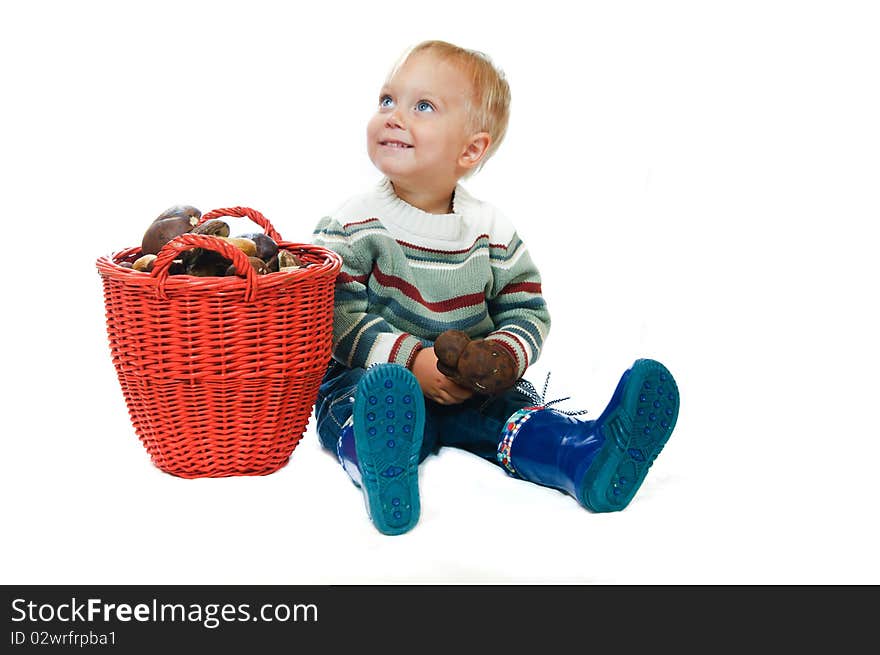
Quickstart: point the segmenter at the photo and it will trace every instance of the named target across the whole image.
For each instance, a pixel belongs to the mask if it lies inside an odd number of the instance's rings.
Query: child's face
[[[451,189],[463,174],[460,158],[467,148],[469,134],[467,128],[466,100],[471,91],[471,81],[455,66],[436,57],[429,52],[419,52],[409,58],[383,86],[380,95],[378,111],[369,122],[367,130],[369,156],[374,165],[394,182],[413,188],[437,188],[444,184]]]

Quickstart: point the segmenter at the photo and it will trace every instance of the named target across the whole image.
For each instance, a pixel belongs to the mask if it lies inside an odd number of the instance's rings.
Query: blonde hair
[[[415,54],[428,51],[459,67],[472,82],[472,93],[466,103],[469,130],[473,132],[487,132],[490,136],[490,145],[479,165],[468,173],[466,177],[478,171],[495,152],[503,141],[508,126],[511,96],[509,85],[504,74],[484,52],[463,48],[441,40],[427,40],[409,48],[401,57],[389,74],[389,79]]]

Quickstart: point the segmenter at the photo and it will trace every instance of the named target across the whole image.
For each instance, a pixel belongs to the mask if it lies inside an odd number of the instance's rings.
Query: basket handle
[[[215,251],[232,261],[238,271],[246,271],[246,289],[244,299],[247,303],[253,301],[256,296],[258,281],[256,272],[249,262],[247,255],[237,247],[214,236],[185,233],[166,243],[159,252],[150,274],[157,280],[157,293],[160,299],[167,300],[168,296],[165,290],[166,282],[169,276],[170,266],[179,253],[194,248],[199,248]]]
[[[281,236],[264,215],[258,211],[247,207],[233,207],[213,210],[201,215],[198,226],[210,220],[224,216],[239,217],[246,217],[263,228],[267,236],[278,242],[282,240]]]

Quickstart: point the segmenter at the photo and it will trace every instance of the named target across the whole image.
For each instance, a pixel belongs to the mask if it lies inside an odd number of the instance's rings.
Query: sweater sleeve
[[[351,368],[365,368],[375,363],[397,363],[410,369],[417,353],[423,348],[421,339],[395,328],[379,315],[368,312],[368,286],[373,268],[372,260],[367,250],[358,248],[349,226],[344,226],[332,217],[323,217],[314,230],[312,243],[336,251],[342,258],[342,267],[336,281],[334,304],[333,338],[333,358]],[[369,239],[360,239],[360,243],[366,243]]]
[[[490,254],[493,272],[493,286],[487,298],[490,315],[496,328],[485,338],[499,342],[509,350],[518,363],[518,372],[521,377],[527,368],[538,359],[551,324],[550,316],[542,294],[540,274],[521,239],[514,233],[508,244],[493,246]]]

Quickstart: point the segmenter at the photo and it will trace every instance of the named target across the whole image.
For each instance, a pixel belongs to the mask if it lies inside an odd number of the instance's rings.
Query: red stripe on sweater
[[[424,347],[421,343],[417,343],[411,352],[409,357],[405,365],[406,368],[411,370],[414,363],[415,359],[418,354]]]
[[[542,291],[540,283],[528,282],[522,282],[518,283],[513,283],[509,284],[502,289],[499,295],[523,292],[541,294]]]
[[[374,221],[379,222],[378,218],[373,217],[360,221],[353,222],[343,225],[343,229],[347,229],[352,226],[360,225],[372,222]]]
[[[515,341],[522,351],[525,361],[525,365],[524,369],[529,367],[529,363],[528,350],[518,336],[508,331],[501,330],[492,333],[496,335],[504,335]],[[505,346],[512,351],[510,346],[504,342],[499,340],[499,345]],[[515,358],[519,363],[519,357],[514,353]]]
[[[401,343],[403,342],[407,335],[406,333],[402,333],[396,340],[393,346],[389,355],[388,362],[394,362],[400,349]]]
[[[353,276],[349,274],[339,271],[336,281],[336,284],[344,284],[352,282],[357,282],[362,284],[366,282],[369,278],[368,274]]]
[[[417,251],[424,252],[449,255],[462,254],[472,251],[479,240],[489,238],[489,234],[480,234],[474,241],[470,247],[458,250],[446,250],[429,248],[410,243],[402,240],[396,240],[398,244]],[[490,244],[489,245],[490,248],[496,248],[507,249],[506,245]]]
[[[481,292],[451,298],[441,301],[432,302],[426,300],[415,286],[401,278],[383,273],[375,263],[373,270],[373,276],[383,286],[397,289],[410,299],[433,311],[444,312],[480,304],[485,301],[485,295]]]

